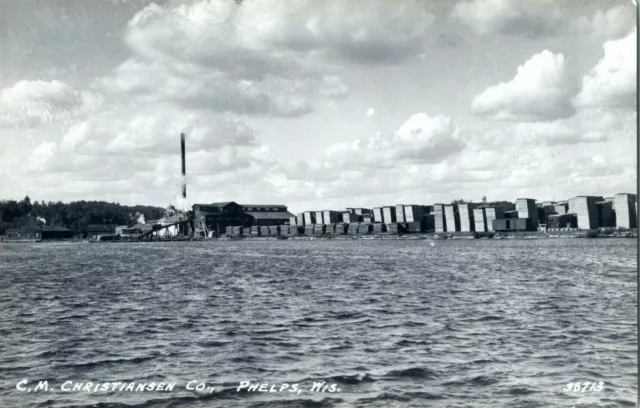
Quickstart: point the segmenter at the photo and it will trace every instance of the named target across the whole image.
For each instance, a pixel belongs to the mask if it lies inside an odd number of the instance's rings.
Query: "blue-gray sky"
[[[71,201],[81,199],[117,201],[126,204],[176,204],[180,184],[179,133],[187,133],[188,202],[234,201],[288,204],[293,211],[413,203],[427,204],[455,199],[508,199],[526,196],[544,200],[586,194],[608,195],[636,190],[636,12],[632,1],[484,0],[471,1],[369,0],[258,0],[232,1],[62,0],[57,2],[0,0],[0,187],[3,198]]]

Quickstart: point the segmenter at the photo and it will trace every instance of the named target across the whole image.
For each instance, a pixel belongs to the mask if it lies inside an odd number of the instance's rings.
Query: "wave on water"
[[[0,384],[12,384],[16,378],[45,379],[59,387],[63,381],[175,382],[172,393],[152,392],[66,393],[19,393],[12,387],[0,387],[1,407],[106,408],[297,407],[301,408],[454,407],[632,407],[637,395],[637,241],[613,239],[605,240],[439,240],[435,251],[420,241],[308,241],[132,243],[113,245],[7,245],[0,261],[0,295],[3,317],[0,321]],[[298,384],[302,393],[237,391],[242,380],[273,385]],[[562,390],[567,382],[604,381],[604,392],[578,396]],[[185,389],[186,382],[197,379],[216,388],[209,394]],[[334,392],[318,391],[318,385],[336,387]]]

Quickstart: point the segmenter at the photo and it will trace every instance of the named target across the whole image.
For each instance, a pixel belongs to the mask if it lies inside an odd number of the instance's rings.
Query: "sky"
[[[631,0],[472,0],[243,0],[64,0],[47,2],[32,0],[0,0],[0,198],[53,201],[102,200],[129,205],[185,205],[233,200],[240,203],[287,204],[292,212],[402,204],[430,204],[455,200],[510,200],[525,197],[557,201],[578,195],[609,195],[637,190],[636,74],[637,56],[636,9]],[[186,133],[188,201],[181,201],[180,132]]]

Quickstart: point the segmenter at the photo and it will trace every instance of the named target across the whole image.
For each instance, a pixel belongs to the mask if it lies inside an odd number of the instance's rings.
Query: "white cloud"
[[[613,112],[603,109],[591,109],[578,112],[574,117],[560,119],[545,123],[520,123],[516,125],[514,134],[522,136],[521,140],[531,144],[550,146],[566,146],[582,144],[597,145],[611,141],[612,133],[626,132],[633,123],[629,121],[629,115]]]
[[[564,32],[579,31],[583,29],[588,25],[588,21],[579,17],[570,20],[559,8],[556,0],[465,0],[457,3],[452,10],[451,16],[481,34],[496,33],[534,37],[559,34]]]
[[[136,15],[129,24],[128,43],[140,55],[155,59],[159,56],[181,58],[207,63],[215,62],[224,70],[239,64],[241,71],[249,65],[260,73],[269,72],[269,68],[277,67],[278,72],[284,63],[271,57],[285,57],[289,52],[300,53],[319,51],[332,55],[367,62],[385,61],[410,56],[421,48],[425,33],[434,18],[426,9],[425,3],[417,0],[408,0],[399,5],[383,0],[368,1],[366,6],[360,2],[345,2],[338,0],[318,2],[310,0],[286,0],[275,3],[265,0],[244,1],[240,4],[230,0],[218,1],[199,1],[173,8],[151,5]]]
[[[621,39],[609,41],[604,44],[604,56],[592,70],[589,75],[584,76],[582,82],[582,90],[574,99],[574,104],[579,107],[603,107],[636,109],[637,103],[637,82],[636,78],[637,62],[637,48],[636,29]]]
[[[324,160],[325,166],[331,168],[350,169],[366,167],[387,169],[411,163],[436,163],[455,153],[463,148],[464,144],[458,136],[458,131],[450,118],[440,115],[432,117],[424,113],[418,113],[410,117],[398,130],[394,135],[379,135],[363,140],[358,139],[350,142],[342,142],[326,147]]]
[[[636,24],[636,11],[631,4],[620,4],[605,11],[601,10],[597,10],[594,15],[592,22],[593,29],[595,34],[601,36],[609,38],[618,38],[626,35]]]
[[[518,68],[516,76],[510,81],[501,83],[490,87],[474,98],[471,109],[473,113],[492,116],[499,120],[517,120],[530,121],[554,119],[569,116],[574,113],[570,100],[571,83],[567,71],[563,54],[555,54],[547,50],[535,55]]]
[[[171,104],[157,104],[150,106],[132,104],[103,111],[71,127],[63,138],[62,146],[66,149],[82,153],[130,154],[134,155],[143,152],[147,154],[172,154],[180,133],[186,133],[188,149],[213,151],[223,145],[238,146],[256,145],[254,131],[243,121],[231,115],[221,115],[202,110],[194,110],[188,111]]]
[[[542,1],[484,0],[454,7],[454,17],[486,35],[469,50],[457,53],[444,43],[455,37],[462,47],[471,45],[458,25],[445,29],[433,23],[424,0],[356,2],[246,0],[239,6],[232,0],[209,1],[164,1],[141,10],[126,26],[123,37],[122,49],[96,49],[97,55],[114,60],[100,68],[70,68],[68,54],[53,62],[56,69],[39,79],[67,78],[68,83],[53,81],[28,81],[5,90],[0,116],[5,126],[26,127],[53,124],[36,130],[1,132],[12,148],[0,153],[0,188],[18,197],[27,193],[46,199],[106,199],[135,203],[168,203],[181,191],[178,133],[187,133],[188,194],[190,203],[222,200],[283,202],[298,210],[413,202],[426,204],[454,199],[515,199],[519,194],[545,198],[628,190],[635,182],[635,113],[629,109],[611,109],[629,98],[630,55],[606,50],[605,57],[585,79],[581,94],[572,105],[571,97],[582,89],[570,75],[589,55],[595,37],[578,33],[618,38],[629,21],[621,6],[581,16],[588,8],[563,6],[575,0]],[[510,49],[563,49],[563,54],[542,51],[521,66],[513,79],[496,77],[484,64],[494,58],[511,65]],[[459,79],[475,69],[476,81],[487,77],[489,87],[472,101],[473,118],[450,110],[461,99],[471,100],[469,81]],[[323,150],[319,138],[326,134],[346,137]],[[91,93],[74,89],[69,85],[91,82]],[[415,114],[423,109],[443,109],[446,115]],[[407,121],[389,132],[398,115],[406,115]],[[134,5],[127,10],[142,6],[143,0],[113,0]],[[544,42],[522,40],[522,36],[545,37]],[[89,109],[91,97],[103,105]],[[375,134],[356,140],[354,134]],[[322,109],[330,102],[335,109]],[[268,145],[257,142],[268,137]]]
[[[179,63],[169,66],[159,62],[146,62],[130,59],[117,68],[114,74],[95,83],[95,88],[111,96],[136,100],[142,103],[170,102],[177,103],[188,109],[201,108],[216,111],[226,111],[250,114],[266,113],[278,116],[294,116],[309,113],[313,108],[316,101],[328,98],[339,98],[347,94],[348,88],[334,76],[305,77],[297,78],[271,77],[261,80],[236,79],[227,74],[214,69]]]
[[[259,147],[252,129],[241,120],[230,115],[222,115],[200,110],[186,111],[172,105],[157,104],[150,107],[130,105],[101,112],[71,127],[59,143],[45,142],[36,148],[28,163],[28,170],[35,173],[44,173],[77,172],[80,179],[130,178],[144,185],[146,190],[149,185],[159,186],[166,181],[179,179],[180,170],[179,151],[179,133],[186,133],[187,169],[190,175],[207,174],[231,171],[250,165],[250,152]]]
[[[88,92],[79,92],[73,89],[69,84],[56,80],[49,81],[33,80],[23,80],[18,82],[11,87],[5,88],[0,91],[0,127],[25,128],[32,128],[56,122],[67,124],[93,111],[103,102],[99,95]]]
[[[299,116],[347,94],[349,89],[333,71],[334,58],[343,58],[366,63],[395,62],[413,55],[422,48],[425,33],[433,18],[419,0],[409,0],[399,7],[381,0],[364,8],[361,4],[331,0],[325,2],[301,1],[270,2],[259,0],[242,2],[224,1],[195,1],[188,4],[160,6],[152,4],[140,11],[128,24],[125,40],[135,55],[123,64],[109,77],[96,83],[97,88],[111,94],[118,94],[145,102],[172,101],[188,108],[197,107],[214,110],[280,116]]]
[[[534,38],[547,36],[593,34],[610,38],[617,38],[626,34],[635,24],[635,10],[630,3],[620,4],[605,10],[596,10],[592,17],[585,15],[581,9],[587,10],[571,1],[551,0],[462,0],[455,5],[450,13],[451,17],[463,23],[479,34],[500,34]]]

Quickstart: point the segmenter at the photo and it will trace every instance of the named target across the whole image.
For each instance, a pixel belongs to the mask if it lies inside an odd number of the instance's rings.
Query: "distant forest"
[[[165,209],[160,207],[146,206],[127,206],[101,201],[78,201],[69,203],[36,201],[32,202],[28,196],[21,201],[9,200],[0,200],[0,235],[4,234],[6,229],[21,227],[59,226],[68,228],[74,231],[86,233],[88,224],[107,224],[128,225],[136,222],[142,214],[146,220],[161,218],[165,213]]]

